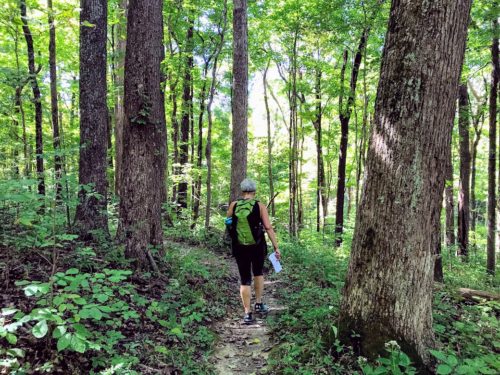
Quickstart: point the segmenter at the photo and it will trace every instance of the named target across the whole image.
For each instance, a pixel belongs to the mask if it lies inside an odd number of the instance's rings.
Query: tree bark
[[[76,210],[75,224],[81,237],[85,239],[90,239],[94,237],[92,231],[101,230],[108,236],[107,205],[107,172],[108,122],[106,68],[107,53],[106,49],[107,35],[107,0],[81,0],[80,27],[80,148],[79,171],[79,183],[81,187],[79,193],[79,203]]]
[[[466,83],[460,85],[459,90],[459,126],[460,148],[460,180],[458,198],[458,221],[457,225],[458,255],[467,257],[469,244],[470,206],[470,182],[471,160],[469,134],[470,127],[469,100]]]
[[[492,63],[493,67],[492,71],[489,110],[489,149],[488,172],[488,223],[487,246],[487,273],[495,275],[495,256],[496,248],[495,244],[496,240],[495,236],[496,222],[496,163],[497,147],[496,143],[497,129],[497,108],[498,88],[500,76],[499,50],[498,33],[498,20],[493,20],[493,32],[494,36],[491,49]]]
[[[120,238],[125,244],[125,256],[135,260],[136,268],[158,270],[151,251],[152,246],[162,254],[163,248],[162,221],[161,208],[165,193],[166,134],[164,98],[162,87],[163,76],[161,72],[161,64],[164,58],[163,42],[163,0],[151,0],[147,1],[129,0],[127,27],[127,40],[125,60],[124,97],[124,118],[122,176],[122,184],[120,204],[120,225],[119,232]]]
[[[247,169],[247,153],[248,137],[247,133],[248,123],[248,43],[247,36],[248,32],[247,19],[247,0],[234,0],[233,19],[233,86],[232,109],[232,122],[233,126],[232,137],[231,181],[230,188],[230,201],[236,200],[240,193],[240,183],[246,177]]]
[[[56,34],[54,20],[52,0],[47,0],[48,10],[49,36],[49,56],[50,78],[51,106],[52,125],[53,135],[54,159],[56,200],[59,201],[62,199],[62,187],[61,183],[62,169],[62,160],[60,143],[59,124],[58,96],[57,85],[57,75],[56,52]]]
[[[353,106],[354,105],[359,69],[369,33],[369,28],[365,28],[360,39],[358,47],[353,62],[351,73],[350,88],[345,109],[342,104],[342,100],[339,99],[341,131],[341,138],[339,154],[337,189],[336,212],[335,230],[336,236],[336,245],[340,246],[342,242],[342,237],[344,221],[344,209],[346,178],[346,172],[347,156],[348,140],[349,124]],[[344,64],[343,69],[344,71],[347,60],[347,49],[344,53]]]
[[[383,57],[366,169],[367,177],[357,217],[349,268],[340,311],[339,332],[341,339],[370,358],[374,358],[384,350],[384,344],[390,340],[397,340],[403,351],[409,355],[422,373],[432,361],[427,348],[434,346],[432,327],[432,294],[435,254],[435,238],[431,235],[441,209],[445,175],[446,152],[450,139],[459,79],[463,59],[471,1],[439,0],[431,3],[426,1],[394,0],[392,4]]]
[[[124,110],[123,103],[124,95],[123,91],[124,81],[124,68],[126,44],[126,22],[127,16],[128,0],[120,0],[119,5],[120,12],[123,12],[115,28],[116,35],[115,66],[115,78],[114,80],[116,93],[114,110],[115,124],[114,133],[115,131],[115,194],[120,197],[121,175],[123,155],[123,138]]]
[[[45,195],[45,180],[44,171],[43,148],[43,133],[41,93],[38,84],[37,75],[39,71],[35,66],[35,59],[32,32],[29,27],[25,0],[20,0],[19,4],[20,8],[22,27],[26,42],[27,48],[28,64],[30,83],[32,88],[35,111],[35,140],[36,162],[36,168],[38,184],[37,190],[39,195]]]

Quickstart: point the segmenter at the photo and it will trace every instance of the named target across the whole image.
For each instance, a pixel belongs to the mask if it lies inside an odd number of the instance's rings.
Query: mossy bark
[[[161,217],[161,207],[166,195],[164,182],[166,163],[166,137],[164,95],[161,87],[163,78],[160,65],[164,58],[163,39],[162,0],[141,1],[137,0],[130,0],[128,11],[127,40],[125,60],[124,99],[124,111],[122,178],[120,206],[119,239],[125,244],[126,257],[136,260],[136,266],[141,269],[157,269],[150,247],[154,247],[161,252],[163,242]]]
[[[425,1],[394,0],[392,3],[375,109],[375,120],[372,128],[366,170],[367,176],[357,217],[348,274],[343,294],[339,323],[339,333],[342,340],[351,344],[365,356],[373,358],[384,351],[384,343],[395,339],[423,372],[432,362],[427,348],[435,346],[432,328],[432,294],[435,254],[435,239],[432,234],[441,209],[447,146],[450,138],[460,73],[463,60],[471,1],[440,0],[431,2]]]

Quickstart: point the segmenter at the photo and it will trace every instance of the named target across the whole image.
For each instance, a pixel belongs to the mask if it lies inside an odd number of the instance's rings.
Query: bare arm
[[[229,217],[228,218],[232,216],[233,215],[234,207],[236,203],[236,201],[232,202],[231,201],[231,205],[230,203],[227,213],[227,216],[225,217]]]
[[[267,209],[265,205],[259,202],[260,214],[263,225],[272,243],[278,259],[279,259],[281,255],[280,254],[276,237],[275,233],[271,224],[270,221]]]

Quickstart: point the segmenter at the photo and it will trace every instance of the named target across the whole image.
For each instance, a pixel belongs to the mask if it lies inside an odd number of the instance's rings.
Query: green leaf
[[[11,315],[15,313],[20,310],[13,308],[3,308],[1,314],[1,315],[6,316],[7,316]]]
[[[452,368],[446,364],[440,364],[437,368],[436,373],[440,375],[447,375],[452,373]]]
[[[76,268],[71,268],[66,271],[66,275],[75,275],[79,273],[79,270]]]
[[[64,350],[64,349],[68,348],[71,342],[72,336],[70,333],[66,333],[58,339],[57,344],[57,350],[60,351]]]
[[[15,345],[17,342],[17,336],[11,333],[7,333],[6,338],[8,342],[12,345]]]
[[[442,362],[447,362],[447,358],[445,354],[440,351],[434,350],[430,350],[430,353],[435,357]]]
[[[11,348],[6,351],[7,354],[14,357],[23,358],[25,355],[25,351],[19,348]]]
[[[37,338],[42,338],[46,335],[48,331],[48,327],[47,322],[46,320],[41,320],[33,327],[32,331],[33,335]]]
[[[110,298],[105,294],[99,294],[95,295],[95,298],[101,303],[107,302],[106,301]]]
[[[70,346],[73,350],[79,353],[84,353],[86,348],[85,343],[82,339],[75,335],[73,335],[71,339]]]
[[[57,339],[64,335],[66,332],[66,327],[64,326],[58,326],[54,329],[52,337]]]

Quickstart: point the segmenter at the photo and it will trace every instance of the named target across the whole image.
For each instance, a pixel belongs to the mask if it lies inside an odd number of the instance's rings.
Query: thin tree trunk
[[[445,203],[446,225],[445,224],[446,245],[447,247],[455,245],[456,241],[455,235],[454,214],[454,203],[453,180],[452,150],[451,142],[447,150],[447,154],[445,163],[445,176],[446,180],[445,185]]]
[[[210,217],[212,190],[211,184],[212,174],[211,148],[212,140],[213,119],[212,116],[212,107],[215,95],[215,91],[217,84],[217,72],[219,57],[224,44],[226,28],[227,28],[227,0],[224,0],[223,7],[222,21],[219,27],[218,33],[219,41],[214,57],[214,61],[212,69],[212,74],[207,107],[208,128],[207,131],[207,140],[205,148],[205,155],[207,164],[206,195],[205,225],[205,229],[210,228]]]
[[[478,147],[481,138],[482,130],[484,122],[484,110],[486,107],[488,99],[486,94],[484,101],[478,105],[477,111],[474,117],[474,140],[471,147],[472,148],[471,157],[472,160],[471,173],[471,229],[474,233],[474,241],[475,237],[476,223],[478,215],[477,211],[476,190],[477,161]]]
[[[322,72],[319,68],[316,70],[315,85],[315,97],[316,103],[315,118],[313,123],[316,133],[316,147],[317,169],[317,180],[316,203],[317,208],[316,217],[316,231],[320,232],[322,224],[322,213],[323,215],[323,220],[325,216],[325,209],[327,204],[326,199],[325,174],[322,146],[322,114],[323,110],[322,105],[322,97],[321,86]]]
[[[344,222],[344,204],[345,198],[346,176],[347,153],[349,125],[352,109],[354,105],[359,69],[369,33],[369,28],[364,28],[353,62],[351,73],[350,86],[346,107],[343,109],[342,100],[339,100],[341,129],[341,139],[339,155],[337,192],[335,234],[336,232],[336,245],[340,246],[342,242],[342,237]],[[347,49],[344,53],[344,64],[342,69],[345,71],[345,66],[347,62]]]
[[[53,144],[55,156],[54,159],[56,200],[59,201],[62,199],[62,187],[61,183],[62,169],[62,163],[60,143],[59,126],[57,79],[56,48],[56,34],[54,20],[52,0],[47,0],[48,12],[49,34],[49,55],[50,77],[51,107],[53,138]]]
[[[125,243],[125,256],[135,260],[137,268],[159,271],[150,248],[163,253],[162,221],[161,208],[165,194],[166,138],[164,96],[162,88],[163,76],[161,70],[161,64],[164,58],[163,39],[163,0],[142,1],[138,0],[130,0],[128,9],[124,88],[125,87],[122,177],[120,208],[119,238]]]
[[[272,149],[273,141],[272,143],[271,121],[269,103],[267,84],[267,75],[270,63],[270,58],[263,73],[263,79],[264,101],[266,112],[267,138],[267,150],[268,164],[267,168],[269,184],[269,196],[271,208],[271,216],[275,216],[274,190],[273,173],[273,166]]]
[[[197,162],[196,160],[197,172],[195,182],[193,186],[193,222],[191,228],[195,226],[199,216],[201,196],[202,178],[202,167],[203,145],[203,120],[205,111],[207,95],[207,80],[209,65],[213,55],[210,55],[206,60],[204,65],[202,78],[203,82],[200,94],[200,104],[198,122],[198,131],[197,154]]]
[[[491,50],[493,70],[492,71],[490,96],[489,111],[489,149],[488,172],[488,223],[487,246],[487,264],[486,269],[489,274],[495,275],[495,256],[496,248],[495,244],[496,240],[495,236],[496,222],[496,163],[497,147],[496,143],[497,129],[497,108],[498,88],[500,76],[499,49],[498,34],[498,20],[493,20],[493,31],[495,36],[493,39]]]
[[[115,76],[114,80],[115,88],[115,105],[114,109],[115,125],[114,131],[115,135],[115,194],[120,197],[122,163],[123,157],[123,135],[124,113],[123,101],[124,97],[123,89],[124,83],[124,67],[126,43],[126,22],[127,16],[128,0],[120,0],[119,5],[120,17],[115,27],[116,36],[115,65]]]
[[[186,46],[185,50],[186,54],[186,61],[184,74],[182,104],[181,134],[179,151],[179,157],[181,177],[177,190],[177,200],[178,208],[183,209],[187,208],[187,193],[188,189],[187,174],[187,168],[189,160],[189,138],[191,123],[192,94],[191,88],[192,84],[193,52],[194,18],[190,17],[186,38]]]
[[[107,36],[107,0],[82,0],[82,9],[80,15],[80,146],[79,173],[79,183],[81,187],[79,193],[79,203],[76,210],[75,223],[80,236],[85,239],[97,237],[93,232],[100,231],[108,236],[107,201],[107,160],[108,138],[108,111],[106,102],[107,92],[106,72],[107,54],[106,48]],[[89,22],[93,26],[88,26]]]
[[[470,214],[469,210],[470,190],[470,182],[471,160],[469,134],[470,127],[469,100],[467,86],[465,83],[459,86],[459,126],[460,148],[460,181],[458,199],[458,218],[457,227],[458,255],[468,257]]]
[[[35,111],[35,130],[36,134],[35,139],[36,161],[36,166],[38,185],[37,191],[39,195],[45,195],[45,182],[44,171],[43,148],[42,110],[41,93],[38,84],[37,75],[39,71],[35,66],[35,59],[33,42],[33,38],[29,27],[26,6],[26,0],[20,0],[19,4],[20,8],[22,27],[26,42],[27,48],[28,63],[30,82],[32,88]]]
[[[471,1],[440,0],[431,3],[425,0],[413,1],[393,1],[382,60],[381,72],[375,108],[375,120],[372,128],[366,168],[367,176],[357,217],[349,268],[341,305],[339,324],[339,337],[366,357],[375,358],[385,350],[384,343],[396,339],[402,350],[414,361],[420,373],[431,372],[432,360],[428,350],[434,346],[432,326],[433,279],[436,241],[433,235],[441,208],[445,177],[446,151],[449,145],[460,73],[464,55]]]

